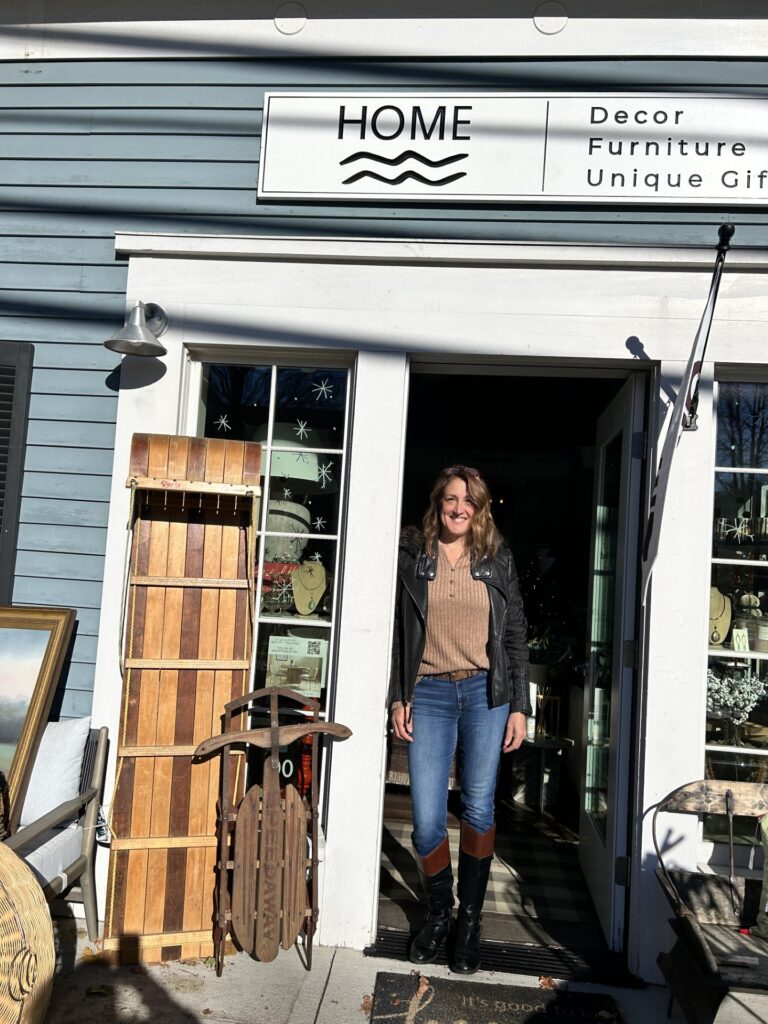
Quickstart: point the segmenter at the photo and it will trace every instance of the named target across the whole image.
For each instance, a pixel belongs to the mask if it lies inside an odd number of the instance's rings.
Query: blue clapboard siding
[[[423,62],[295,60],[190,60],[14,62],[0,64],[0,341],[31,341],[35,347],[28,444],[22,495],[14,599],[18,603],[76,605],[78,612],[77,635],[53,711],[65,717],[89,713],[93,683],[111,474],[119,359],[101,343],[123,320],[126,266],[113,255],[116,231],[395,237],[655,244],[712,244],[723,218],[737,222],[739,245],[768,246],[768,210],[757,206],[748,210],[545,206],[345,206],[326,203],[257,205],[255,197],[265,90],[508,91],[626,91],[768,93],[768,62],[706,60]],[[109,600],[119,600],[116,586],[110,585]]]

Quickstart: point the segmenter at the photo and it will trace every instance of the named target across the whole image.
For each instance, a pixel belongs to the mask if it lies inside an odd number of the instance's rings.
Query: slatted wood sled
[[[125,959],[152,961],[211,955],[216,851],[216,804],[219,793],[219,762],[192,763],[197,743],[221,728],[226,703],[247,692],[251,657],[254,601],[253,566],[258,521],[261,445],[244,442],[137,433],[133,438],[127,486],[132,488],[122,648],[123,689],[112,827],[115,835],[111,852],[104,948]],[[242,750],[232,750],[229,780],[232,800],[243,793],[245,768]]]
[[[202,759],[221,751],[222,762],[214,944],[217,974],[221,976],[226,939],[231,933],[240,949],[261,961],[272,961],[281,947],[288,950],[303,933],[307,970],[312,965],[312,941],[318,914],[317,885],[318,817],[318,746],[321,736],[342,740],[352,735],[349,727],[321,720],[319,702],[288,688],[270,687],[254,691],[227,704],[223,733],[200,743],[195,755]],[[281,790],[279,752],[303,737],[311,738],[311,779],[310,802],[289,782]],[[262,780],[251,784],[239,803],[232,798],[229,779],[232,747],[236,745],[254,746]],[[261,728],[241,728],[244,723],[262,720],[267,723]]]
[[[669,952],[660,954],[657,961],[670,990],[670,1012],[673,1001],[677,1002],[688,1024],[710,1024],[734,1020],[729,1000],[743,1007],[745,999],[753,1006],[760,1005],[760,1020],[768,1019],[768,942],[749,933],[747,926],[754,922],[760,882],[737,875],[733,866],[733,840],[732,823],[735,816],[760,817],[768,812],[768,785],[716,780],[698,780],[675,789],[660,802],[654,814],[652,832],[659,865],[655,872],[675,915],[670,922],[678,940]],[[702,871],[693,872],[669,869],[658,839],[658,816],[662,812],[723,815],[730,824],[730,863],[728,876]],[[668,844],[674,848],[673,835]]]

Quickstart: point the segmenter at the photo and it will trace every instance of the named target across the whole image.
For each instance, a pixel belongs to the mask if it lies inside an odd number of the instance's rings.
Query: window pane
[[[622,434],[618,433],[599,453],[599,467],[601,471],[601,490],[596,511],[593,574],[593,596],[587,697],[590,708],[587,739],[585,805],[601,837],[605,841],[609,807],[609,776],[612,678],[614,671],[614,627],[622,453]]]
[[[290,530],[307,534],[334,535],[338,533],[340,506],[341,456],[302,451],[296,453],[273,451],[270,476],[268,520],[267,529],[284,532],[287,526]]]
[[[764,748],[768,747],[768,663],[764,659],[731,657],[710,657],[707,681],[707,711],[706,744],[711,745]]]
[[[268,421],[272,368],[268,367],[254,367],[212,364],[203,364],[202,402],[204,411],[204,436],[251,441],[265,439]]]
[[[338,449],[342,448],[346,399],[347,371],[326,369],[279,368],[277,378],[275,425],[275,444],[280,444],[279,437],[292,439],[308,447]]]
[[[713,556],[719,558],[737,558],[768,561],[768,475],[747,473],[715,473],[715,493],[713,539]]]
[[[768,566],[714,564],[712,568],[712,583],[710,595],[708,633],[710,649],[737,650],[742,653],[755,652],[768,653]]]
[[[305,736],[279,747],[279,760],[280,786],[291,783],[297,787],[301,795],[308,796],[312,780],[312,748],[311,737]],[[278,714],[280,725],[304,725],[311,720],[310,706],[283,699]],[[249,727],[253,729],[262,729],[269,730],[271,723],[268,697],[263,697],[252,705],[249,714]],[[258,779],[263,782],[263,773],[269,753],[252,747],[250,751],[250,776],[252,780]],[[318,777],[322,760],[322,744],[318,754]],[[298,688],[296,692],[303,693],[307,690]]]
[[[717,465],[725,467],[768,469],[768,385],[761,383],[749,383],[721,382],[718,387],[717,414]]]
[[[290,537],[267,535],[264,541],[265,558],[261,605],[261,616],[270,618],[288,616],[300,622],[312,620],[329,621],[331,617],[334,578],[336,570],[336,542],[294,536]],[[270,520],[279,520],[283,518],[270,516]]]
[[[747,752],[722,751],[713,749],[706,752],[706,773],[708,778],[732,781],[765,783],[768,779],[768,758],[764,755]]]
[[[309,697],[319,699],[323,695],[328,679],[330,632],[327,628],[290,623],[282,624],[264,623],[260,625],[256,665],[256,688],[267,687],[288,687]]]

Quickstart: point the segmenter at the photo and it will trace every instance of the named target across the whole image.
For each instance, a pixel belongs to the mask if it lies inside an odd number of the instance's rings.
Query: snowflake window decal
[[[324,530],[326,525],[326,520],[319,516],[317,516],[312,524],[317,532],[320,532]]]
[[[221,414],[214,424],[219,430],[219,431],[223,430],[224,432],[233,430],[228,420],[228,416],[225,414]]]
[[[332,483],[331,470],[334,462],[330,461],[328,463],[318,466],[317,473],[317,479],[321,484],[322,489],[325,489],[327,484]]]
[[[328,379],[324,379],[318,384],[312,385],[312,390],[315,394],[315,400],[318,401],[322,398],[323,400],[327,400],[333,396],[333,386],[329,383]]]
[[[291,604],[293,600],[292,584],[290,577],[282,576],[276,579],[274,585],[275,599],[279,605],[287,604]]]
[[[746,517],[735,517],[733,521],[733,525],[725,525],[725,535],[726,539],[730,538],[740,544],[747,538],[754,543],[754,534],[750,533],[749,529],[752,521]]]
[[[307,421],[303,421],[297,418],[297,426],[293,428],[294,432],[296,433],[299,440],[303,440],[307,438],[312,429],[307,427]]]
[[[319,563],[323,560],[320,552],[314,552],[308,559]]]
[[[283,490],[283,498],[286,500],[291,500],[292,498],[292,491],[287,487],[286,486]]]

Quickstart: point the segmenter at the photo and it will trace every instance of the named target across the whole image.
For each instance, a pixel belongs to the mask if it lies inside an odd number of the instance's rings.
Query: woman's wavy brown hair
[[[494,558],[498,551],[501,539],[494,522],[491,511],[491,496],[489,488],[478,471],[463,465],[457,465],[446,468],[442,471],[435,482],[430,497],[430,501],[423,520],[423,531],[426,551],[432,557],[437,557],[437,542],[441,528],[440,509],[445,490],[450,481],[457,478],[465,482],[468,497],[475,506],[475,513],[470,521],[470,527],[467,543],[472,563],[476,564],[484,558]]]

